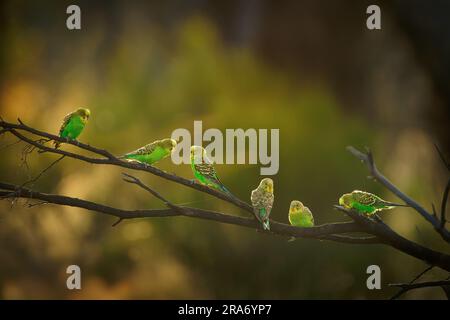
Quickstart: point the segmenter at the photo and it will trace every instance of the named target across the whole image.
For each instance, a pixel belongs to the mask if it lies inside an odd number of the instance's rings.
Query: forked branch
[[[445,216],[446,204],[448,197],[450,179],[444,192],[443,200],[441,208],[441,220],[435,215],[429,212],[414,200],[402,192],[379,171],[376,166],[371,152],[364,153],[350,146],[346,149],[360,160],[366,164],[372,177],[393,193],[416,211],[432,225],[439,234],[446,242],[450,242],[450,232],[445,227]]]

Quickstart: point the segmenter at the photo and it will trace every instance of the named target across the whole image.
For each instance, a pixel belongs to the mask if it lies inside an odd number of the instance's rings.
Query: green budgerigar
[[[398,204],[386,201],[375,195],[364,191],[355,190],[350,193],[345,194],[341,196],[339,200],[339,204],[345,208],[350,209],[354,209],[360,213],[370,215],[374,214],[379,211],[391,209],[400,206],[407,207],[407,205]]]
[[[157,140],[138,149],[128,153],[118,158],[121,159],[132,160],[151,165],[171,155],[172,152],[178,143],[174,139],[166,138],[168,139]]]
[[[270,230],[270,223],[269,218],[272,208],[274,201],[274,187],[273,180],[269,178],[263,178],[260,183],[256,189],[252,191],[251,196],[251,201],[256,218],[262,223],[264,230]]]
[[[224,192],[228,195],[233,196],[228,190],[221,182],[218,177],[214,168],[213,163],[208,157],[204,148],[200,146],[191,146],[190,151],[190,158],[191,166],[193,173],[195,177],[200,183]]]
[[[76,140],[83,130],[90,117],[90,110],[86,108],[78,108],[77,110],[66,115],[60,128],[59,137],[68,139],[72,140]],[[59,147],[61,143],[57,141],[54,141],[55,148]]]
[[[314,225],[314,218],[312,213],[309,208],[303,205],[303,203],[297,200],[293,200],[290,205],[289,214],[288,216],[290,224],[294,226],[301,227],[313,227]]]

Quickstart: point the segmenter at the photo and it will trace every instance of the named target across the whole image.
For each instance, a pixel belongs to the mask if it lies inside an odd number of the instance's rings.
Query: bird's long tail
[[[233,196],[231,192],[222,184],[218,184],[219,189],[223,192],[231,196]]]
[[[262,224],[263,224],[263,229],[266,230],[270,231],[270,224],[269,219],[265,219]]]
[[[238,198],[229,191],[223,184],[220,184],[218,185],[220,190],[235,200],[241,200]]]
[[[410,207],[409,205],[403,204],[399,204],[385,201],[382,203],[387,206],[396,207]]]

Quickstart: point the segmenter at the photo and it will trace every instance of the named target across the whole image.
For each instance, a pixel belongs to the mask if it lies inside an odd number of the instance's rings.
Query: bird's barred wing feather
[[[358,191],[353,193],[354,199],[358,202],[364,205],[373,205],[375,204],[377,199],[372,195],[364,192],[363,192]]]
[[[252,206],[259,209],[260,208],[266,208],[269,212],[272,208],[274,200],[274,195],[271,193],[265,192],[259,189],[254,189],[251,194],[251,198]]]
[[[258,188],[252,191],[251,196],[251,201],[253,208],[254,213],[256,218],[263,224],[265,229],[266,229],[266,223],[268,223],[268,219],[271,211],[274,199],[274,195],[272,193],[268,193]],[[269,229],[268,225],[267,229]]]
[[[149,144],[135,150],[126,154],[127,155],[142,155],[149,154],[153,152],[157,146],[157,141],[154,142]]]
[[[266,193],[265,202],[266,207],[269,213],[270,213],[271,210],[273,206],[274,200],[274,194],[272,193]]]
[[[252,191],[251,196],[251,201],[254,213],[258,220],[261,220],[259,212],[260,209],[263,208],[262,201],[261,202],[262,197],[261,192],[259,189],[256,189]]]
[[[212,179],[215,180],[220,183],[219,179],[217,177],[216,172],[213,166],[211,164],[204,162],[198,164],[194,164],[195,170],[199,172],[202,175]]]
[[[261,193],[259,189],[256,189],[252,191],[251,196],[251,201],[252,205],[254,208],[258,208],[260,205],[259,201],[261,197]]]

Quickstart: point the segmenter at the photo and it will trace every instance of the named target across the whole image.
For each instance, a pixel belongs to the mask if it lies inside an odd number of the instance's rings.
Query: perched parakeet
[[[220,181],[217,175],[212,162],[207,156],[206,151],[203,147],[199,146],[191,146],[190,151],[190,156],[191,166],[193,173],[195,177],[200,183],[219,190],[233,196],[225,187]]]
[[[121,159],[134,160],[151,165],[171,155],[172,152],[178,143],[173,139],[166,138],[168,139],[157,140],[138,149],[128,153],[118,158]]]
[[[291,225],[299,227],[313,227],[314,225],[314,218],[311,212],[308,207],[304,206],[302,202],[295,200],[293,200],[290,205],[289,214],[288,218]]]
[[[80,108],[66,115],[60,128],[59,135],[62,138],[67,138],[71,140],[76,140],[81,133],[85,126],[90,116],[90,110],[86,108]],[[54,142],[55,148],[58,148],[61,143],[56,141]]]
[[[274,189],[273,180],[269,178],[263,178],[260,183],[256,189],[252,191],[251,196],[251,201],[256,218],[262,223],[264,230],[270,230],[270,225],[269,218],[271,210],[273,205],[274,199]]]
[[[349,209],[353,209],[361,213],[369,215],[375,214],[378,211],[391,209],[398,206],[402,206],[407,207],[407,205],[393,203],[386,201],[375,195],[364,191],[355,190],[350,193],[345,194],[341,196],[339,200],[339,204],[345,208]]]

